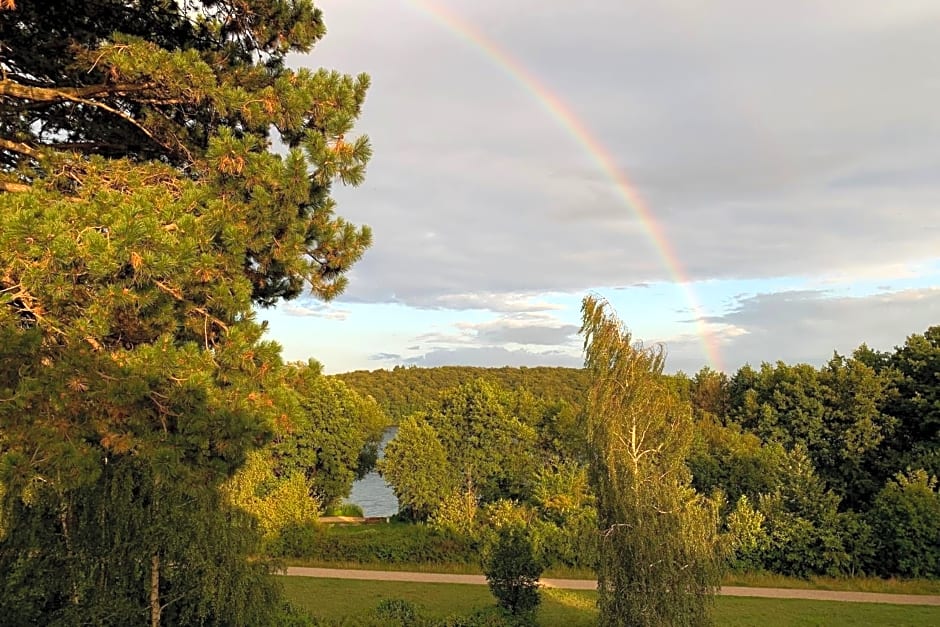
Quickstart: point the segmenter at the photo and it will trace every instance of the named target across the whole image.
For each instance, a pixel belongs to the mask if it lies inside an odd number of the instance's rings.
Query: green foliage
[[[880,447],[885,437],[894,432],[895,420],[880,410],[887,381],[873,369],[859,360],[835,355],[824,368],[818,370],[806,364],[791,366],[779,362],[774,366],[763,364],[759,372],[744,367],[731,379],[732,416],[743,427],[754,432],[765,442],[778,442],[788,449],[798,444],[805,447],[817,471],[826,483],[846,499],[847,504],[854,506],[867,503],[884,480],[880,475]]]
[[[727,544],[730,566],[737,570],[758,570],[762,565],[760,558],[760,551],[765,548],[767,537],[764,528],[765,516],[751,505],[747,496],[742,494],[738,500],[733,511],[727,516],[726,531],[723,539]]]
[[[724,373],[715,371],[705,367],[697,373],[690,381],[690,388],[689,399],[692,406],[696,421],[708,418],[720,420],[730,414],[731,402],[728,377]]]
[[[905,473],[898,473],[894,479],[889,480],[877,496],[870,514],[870,518],[877,543],[877,562],[881,573],[888,574],[896,573],[907,577],[940,577],[940,494],[937,487],[937,477],[929,476],[925,470],[916,470]]]
[[[443,531],[473,539],[477,539],[478,525],[477,515],[479,508],[478,498],[471,486],[467,489],[447,495],[428,519],[428,525]]]
[[[149,575],[153,554],[172,567],[161,570],[161,590],[168,601],[163,609],[163,619],[172,624],[229,624],[244,621],[260,625],[268,625],[277,596],[266,562],[245,560],[244,556],[258,552],[258,536],[251,532],[254,523],[240,511],[227,507],[218,494],[192,485],[192,477],[181,476],[172,481],[154,480],[152,468],[131,457],[110,462],[94,484],[71,492],[66,502],[38,495],[28,505],[20,501],[12,502],[15,525],[4,541],[0,564],[10,576],[4,577],[0,594],[0,610],[10,624],[68,625],[85,623],[136,624],[148,613],[147,588],[140,579]]]
[[[400,625],[403,627],[415,625],[419,622],[419,609],[412,603],[403,599],[385,599],[377,605],[375,611],[376,617],[381,620],[387,625]]]
[[[693,476],[692,484],[699,493],[708,494],[719,488],[730,502],[737,502],[742,495],[754,501],[762,494],[771,492],[780,482],[786,467],[787,457],[783,446],[774,442],[765,444],[755,434],[743,431],[738,425],[731,423],[725,426],[717,423],[712,416],[707,415],[695,425],[693,443],[686,462]]]
[[[587,368],[593,380],[588,402],[589,440],[593,448],[591,478],[597,499],[598,521],[602,537],[597,571],[601,625],[708,624],[708,609],[719,583],[716,507],[691,490],[684,461],[690,445],[691,411],[664,384],[660,376],[664,362],[662,351],[637,345],[619,321],[606,312],[606,304],[587,296],[582,307]]]
[[[764,516],[771,539],[768,559],[774,572],[802,576],[813,574],[822,574],[819,569],[832,569],[828,574],[839,573],[839,563],[847,559],[840,541],[833,527],[837,516],[839,499],[837,495],[826,489],[804,449],[797,447],[791,453],[780,484],[771,495],[764,495],[760,503],[760,511]]]
[[[533,507],[507,499],[501,499],[484,505],[480,509],[480,522],[489,530],[496,532],[508,527],[525,527],[535,518],[536,514]]]
[[[708,624],[708,609],[719,582],[717,542],[717,509],[689,488],[689,476],[684,463],[691,439],[691,411],[660,380],[664,362],[662,349],[648,349],[633,343],[631,335],[616,318],[606,312],[607,305],[587,296],[582,304],[585,363],[593,381],[588,400],[589,438],[594,450],[590,474],[597,500],[598,520],[602,537],[597,571],[601,625]]]
[[[556,464],[545,466],[537,473],[532,500],[546,518],[557,521],[563,521],[584,508],[592,506],[594,501],[590,488],[587,471],[583,466],[569,461],[563,461]]]
[[[318,363],[305,364],[289,364],[284,370],[284,392],[291,408],[282,415],[276,425],[274,438],[267,450],[277,475],[283,477],[301,474],[308,480],[312,494],[327,507],[336,504],[349,494],[354,480],[361,474],[359,466],[363,449],[376,448],[388,424],[388,419],[371,398],[361,396],[338,380],[321,375]]]
[[[274,555],[280,557],[307,558],[329,562],[356,562],[370,564],[460,563],[465,564],[477,563],[479,558],[478,546],[467,538],[454,535],[422,524],[382,524],[350,526],[308,525],[286,529],[277,540],[271,543],[269,550]]]
[[[403,421],[396,436],[388,445],[380,468],[387,481],[393,486],[403,509],[419,519],[430,516],[447,501],[449,511],[455,515],[460,512],[460,498],[477,498],[483,502],[527,496],[531,489],[535,464],[535,429],[519,418],[518,394],[510,394],[483,380],[476,380],[442,395],[437,406],[411,416]]]
[[[379,467],[386,481],[393,486],[402,513],[419,520],[428,518],[457,486],[457,480],[448,458],[448,454],[440,440],[435,427],[413,415],[401,423],[395,436],[386,446],[384,459],[380,462]]]
[[[421,412],[436,404],[442,392],[461,386],[481,378],[485,379],[501,388],[511,391],[526,390],[535,397],[550,402],[560,402],[580,408],[583,403],[589,383],[586,371],[579,369],[548,367],[520,367],[484,368],[457,366],[434,367],[436,368],[396,367],[391,370],[356,371],[335,375],[361,394],[373,396],[380,406],[397,422],[416,412]]]
[[[273,537],[287,527],[316,521],[320,507],[317,499],[311,496],[309,483],[303,474],[296,473],[283,477],[276,477],[271,459],[261,451],[255,451],[250,454],[246,463],[231,480],[224,485],[223,492],[231,502],[256,518],[266,539]]]
[[[277,615],[277,594],[265,581],[266,564],[247,558],[258,550],[259,533],[253,521],[227,504],[219,491],[246,459],[304,405],[287,393],[278,346],[263,340],[255,310],[308,290],[316,297],[331,299],[344,289],[347,271],[370,244],[371,233],[334,215],[332,182],[359,183],[371,151],[366,137],[352,137],[369,78],[287,68],[286,55],[307,52],[325,33],[322,16],[307,0],[248,0],[238,3],[21,0],[0,10],[0,97],[0,396],[0,477],[4,534],[0,541],[3,615],[17,624],[140,623],[266,625]],[[313,483],[324,497],[343,491],[349,454],[337,446],[338,460]],[[278,475],[301,501],[293,471]],[[269,150],[275,134],[288,149],[284,155]]]
[[[504,497],[516,497],[526,494],[530,488],[535,451],[535,432],[518,410],[518,395],[509,393],[480,378],[442,395],[438,406],[422,416],[434,428],[448,456],[448,460],[458,484],[476,491],[482,501],[487,502]]]
[[[363,517],[363,510],[359,505],[352,503],[341,503],[325,509],[324,516],[358,517]]]
[[[507,525],[500,528],[495,542],[484,559],[483,568],[489,588],[497,600],[497,605],[515,616],[530,616],[540,604],[539,581],[543,568],[535,556],[524,526],[516,525]]]
[[[885,374],[891,378],[884,403],[884,411],[892,416],[897,422],[897,428],[887,445],[893,465],[891,472],[898,472],[908,468],[922,468],[932,475],[940,475],[940,383],[936,374],[940,371],[940,326],[932,326],[922,334],[913,334],[887,359],[888,367]]]
[[[295,604],[285,601],[280,607],[271,624],[275,627],[314,627],[318,624],[309,613],[305,611]]]

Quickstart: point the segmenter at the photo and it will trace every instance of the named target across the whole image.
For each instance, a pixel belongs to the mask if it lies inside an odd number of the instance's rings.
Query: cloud
[[[460,323],[456,326],[463,331],[472,333],[473,341],[478,344],[489,345],[515,344],[524,345],[566,345],[579,331],[579,326],[563,323],[553,316],[544,314],[518,313],[509,315],[504,315],[494,320],[481,323]]]
[[[301,301],[289,301],[284,303],[279,306],[279,310],[285,314],[290,316],[301,317],[315,317],[333,320],[345,320],[350,315],[350,311],[337,308],[328,304],[311,300],[305,300]]]
[[[371,361],[401,361],[402,357],[400,354],[394,353],[388,353],[382,352],[380,353],[372,354],[367,358]]]
[[[479,293],[445,294],[435,297],[431,302],[434,306],[447,309],[464,310],[479,309],[497,312],[532,312],[558,310],[563,308],[559,305],[537,300],[538,295],[527,293],[503,293],[481,292]]]
[[[488,367],[515,366],[546,366],[579,367],[583,364],[580,355],[558,351],[531,351],[523,349],[510,350],[502,347],[492,346],[452,348],[440,348],[405,360],[405,364],[426,367],[453,365]]]
[[[356,130],[370,134],[376,153],[360,188],[335,187],[339,216],[374,227],[375,245],[353,269],[343,303],[393,303],[426,310],[493,311],[496,320],[438,327],[405,340],[417,348],[389,347],[408,357],[423,349],[427,359],[505,359],[515,346],[536,347],[522,353],[527,360],[553,345],[567,355],[572,324],[552,302],[557,295],[581,293],[603,286],[659,285],[685,278],[707,283],[797,280],[807,291],[772,294],[773,287],[749,285],[728,310],[708,321],[729,367],[763,359],[824,361],[832,349],[849,350],[862,341],[889,347],[938,318],[933,293],[908,301],[901,291],[861,297],[838,291],[865,281],[908,288],[911,268],[936,267],[940,200],[940,86],[934,65],[940,49],[934,25],[940,17],[940,3],[925,1],[838,0],[822,3],[775,4],[736,0],[716,3],[514,0],[439,0],[506,51],[542,89],[544,98],[468,40],[451,32],[410,3],[320,0],[331,33],[310,56],[291,58],[291,64],[370,73],[374,81]],[[696,371],[702,364],[701,340],[694,335],[665,335],[672,365]],[[560,319],[517,321],[510,315],[554,312]],[[672,303],[662,317],[683,327]],[[302,307],[292,315],[324,315],[319,307]],[[707,305],[717,312],[731,292]]]
[[[509,52],[559,98],[604,147],[614,167],[646,201],[654,226],[644,220],[585,147],[503,68],[407,3],[341,2],[323,3],[331,33],[308,60],[351,71],[370,70],[374,80],[359,128],[371,135],[376,150],[364,187],[339,191],[340,214],[373,226],[377,241],[353,274],[347,299],[446,309],[479,308],[510,312],[518,303],[499,303],[499,295],[583,291],[592,287],[675,279],[661,244],[651,239],[651,227],[668,241],[685,275],[694,279],[756,278],[834,272],[868,263],[903,263],[937,257],[939,180],[929,175],[940,167],[940,86],[930,60],[940,55],[940,42],[929,25],[940,16],[940,6],[930,3],[885,7],[883,2],[821,3],[785,10],[731,1],[708,8],[674,3],[585,2],[568,9],[529,2],[451,1],[446,5]]]
[[[509,326],[480,330],[477,337],[482,342],[489,344],[511,344],[534,345],[558,345],[567,343],[579,332],[579,327],[575,325],[564,325],[558,327],[534,326],[513,327]]]
[[[842,354],[849,354],[863,342],[874,349],[889,351],[904,342],[908,335],[924,332],[929,326],[940,323],[940,288],[924,288],[854,297],[818,290],[805,290],[755,295],[742,299],[734,309],[725,314],[707,318],[710,325],[721,325],[717,334],[720,352],[727,368],[733,371],[745,363],[777,362],[823,364],[837,351]],[[702,365],[700,356],[700,340],[697,336],[666,339],[669,370],[697,371]]]

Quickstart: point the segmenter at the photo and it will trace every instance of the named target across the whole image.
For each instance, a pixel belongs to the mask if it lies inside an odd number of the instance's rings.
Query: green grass
[[[885,579],[870,577],[837,578],[829,577],[813,577],[809,579],[801,579],[768,573],[730,573],[723,578],[723,585],[730,586],[763,587],[869,592],[875,593],[940,595],[940,580],[930,580],[918,579],[908,580],[891,578]]]
[[[381,600],[392,598],[405,599],[414,603],[427,615],[434,618],[442,618],[455,614],[466,615],[495,603],[486,586],[365,581],[283,577],[281,581],[290,600],[320,619],[353,621],[369,615]],[[718,597],[714,617],[716,624],[724,626],[811,626],[890,625],[898,627],[912,627],[940,625],[940,606],[896,606],[883,604]],[[539,625],[574,627],[595,625],[597,620],[596,593],[592,591],[544,590],[538,617]]]
[[[388,582],[282,577],[282,581],[288,600],[320,619],[347,620],[350,624],[369,615],[381,600],[392,598],[405,599],[416,604],[426,616],[438,619],[453,615],[468,615],[481,608],[495,606],[495,602],[486,586],[453,584],[433,584],[398,582]],[[596,625],[595,592],[584,593],[558,590],[545,591],[538,615],[539,625],[564,625],[568,627],[586,627]]]

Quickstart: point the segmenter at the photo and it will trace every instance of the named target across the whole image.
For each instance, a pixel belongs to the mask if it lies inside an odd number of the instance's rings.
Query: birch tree
[[[690,488],[690,476],[684,462],[692,437],[691,409],[668,390],[661,379],[666,355],[661,347],[643,347],[610,311],[607,303],[588,296],[582,304],[585,363],[591,377],[588,405],[588,429],[591,452],[590,476],[597,499],[600,545],[598,584],[601,625],[700,625],[709,623],[709,609],[719,582],[716,507]]]

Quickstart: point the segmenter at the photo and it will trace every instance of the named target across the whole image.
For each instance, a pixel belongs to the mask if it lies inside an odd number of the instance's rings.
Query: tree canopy
[[[336,216],[330,192],[334,181],[359,184],[371,151],[366,137],[351,137],[368,85],[368,77],[286,67],[287,54],[307,52],[326,33],[321,13],[307,0],[90,0],[86,2],[15,0],[0,9],[0,461],[3,495],[0,567],[18,575],[6,580],[0,605],[6,616],[70,624],[78,616],[99,616],[102,623],[171,622],[264,624],[273,597],[259,567],[243,560],[252,547],[252,522],[225,504],[217,488],[270,436],[282,414],[279,347],[265,340],[254,310],[305,293],[328,300],[343,291],[346,272],[370,244],[371,233]],[[123,567],[115,570],[107,555],[118,545]],[[46,596],[41,607],[31,601],[32,593]],[[44,582],[31,592],[16,586]]]

